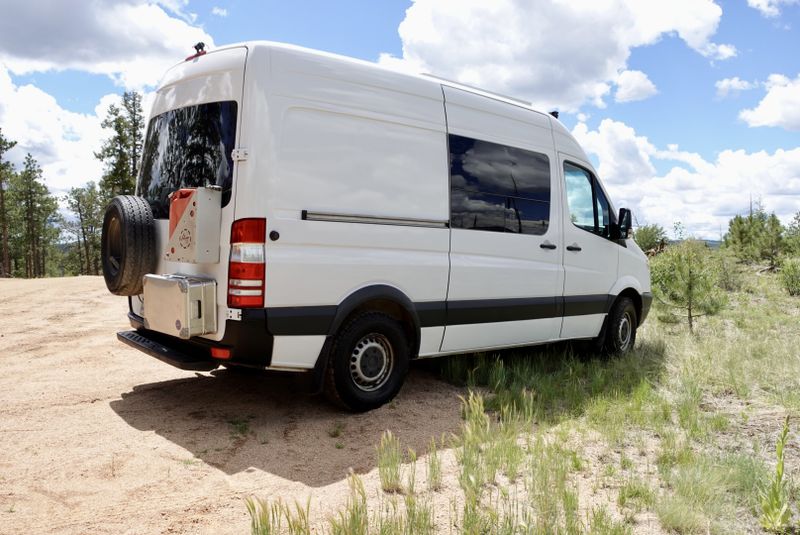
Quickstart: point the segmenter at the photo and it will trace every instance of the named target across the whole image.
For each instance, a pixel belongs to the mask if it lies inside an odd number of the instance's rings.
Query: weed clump
[[[791,296],[796,296],[800,295],[800,258],[792,258],[784,260],[781,266],[780,276],[780,280],[783,287]]]

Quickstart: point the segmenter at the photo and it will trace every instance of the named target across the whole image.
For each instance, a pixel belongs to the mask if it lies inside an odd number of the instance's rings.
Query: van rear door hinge
[[[249,154],[247,149],[242,148],[238,148],[232,150],[231,156],[234,161],[244,161],[248,159]]]

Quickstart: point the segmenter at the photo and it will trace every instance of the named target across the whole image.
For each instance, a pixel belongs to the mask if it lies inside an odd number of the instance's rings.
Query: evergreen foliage
[[[659,224],[651,224],[639,227],[635,230],[634,239],[641,249],[645,252],[654,249],[666,240],[666,232]]]
[[[770,270],[775,270],[778,266],[780,257],[786,247],[785,230],[780,221],[774,213],[768,214],[761,205],[757,205],[748,216],[736,215],[729,223],[729,229],[724,238],[724,246],[732,251],[735,256],[744,262],[753,262],[766,261]]]
[[[800,258],[791,258],[786,260],[782,263],[780,275],[781,284],[791,296],[800,296]]]
[[[9,243],[13,275],[28,277],[41,277],[53,272],[48,267],[49,252],[58,239],[60,232],[60,219],[58,215],[56,199],[51,195],[42,180],[42,169],[30,153],[26,155],[23,168],[19,173],[11,173],[9,178],[8,193]]]
[[[5,192],[10,177],[14,170],[13,165],[9,162],[4,161],[4,154],[16,145],[16,141],[12,141],[5,138],[2,133],[2,128],[0,128],[0,248],[2,249],[0,259],[0,277],[5,277],[11,275],[9,242],[8,233],[9,219],[6,205]]]
[[[690,331],[693,331],[695,319],[700,316],[717,314],[725,304],[726,297],[720,286],[713,259],[707,246],[702,242],[694,240],[687,240],[678,244],[670,246],[661,254],[651,259],[651,272],[652,286],[658,299],[671,309],[669,313],[672,318],[687,318]]]
[[[100,242],[105,203],[103,201],[103,195],[94,182],[89,182],[82,188],[72,188],[65,198],[69,210],[75,215],[77,219],[66,223],[64,230],[74,237],[75,243],[73,254],[77,255],[77,272],[83,274],[100,274]]]
[[[134,194],[137,173],[142,150],[144,121],[141,102],[141,95],[135,92],[127,92],[122,95],[122,106],[110,105],[106,117],[101,124],[103,128],[111,131],[111,135],[102,145],[100,150],[94,156],[104,162],[105,168],[100,184],[104,199],[109,200],[117,195]]]

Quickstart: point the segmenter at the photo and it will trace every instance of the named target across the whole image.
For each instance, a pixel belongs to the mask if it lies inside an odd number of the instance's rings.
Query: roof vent
[[[557,119],[559,118],[559,111],[555,110],[549,112],[551,116],[552,116]]]

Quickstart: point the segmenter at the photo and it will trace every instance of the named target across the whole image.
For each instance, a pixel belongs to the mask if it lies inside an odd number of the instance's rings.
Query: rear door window
[[[222,190],[222,205],[226,205],[230,201],[233,178],[232,150],[235,146],[237,103],[233,101],[221,101],[171,110],[150,119],[146,135],[138,191],[150,204],[155,218],[169,218],[169,195],[180,188],[219,186]]]

